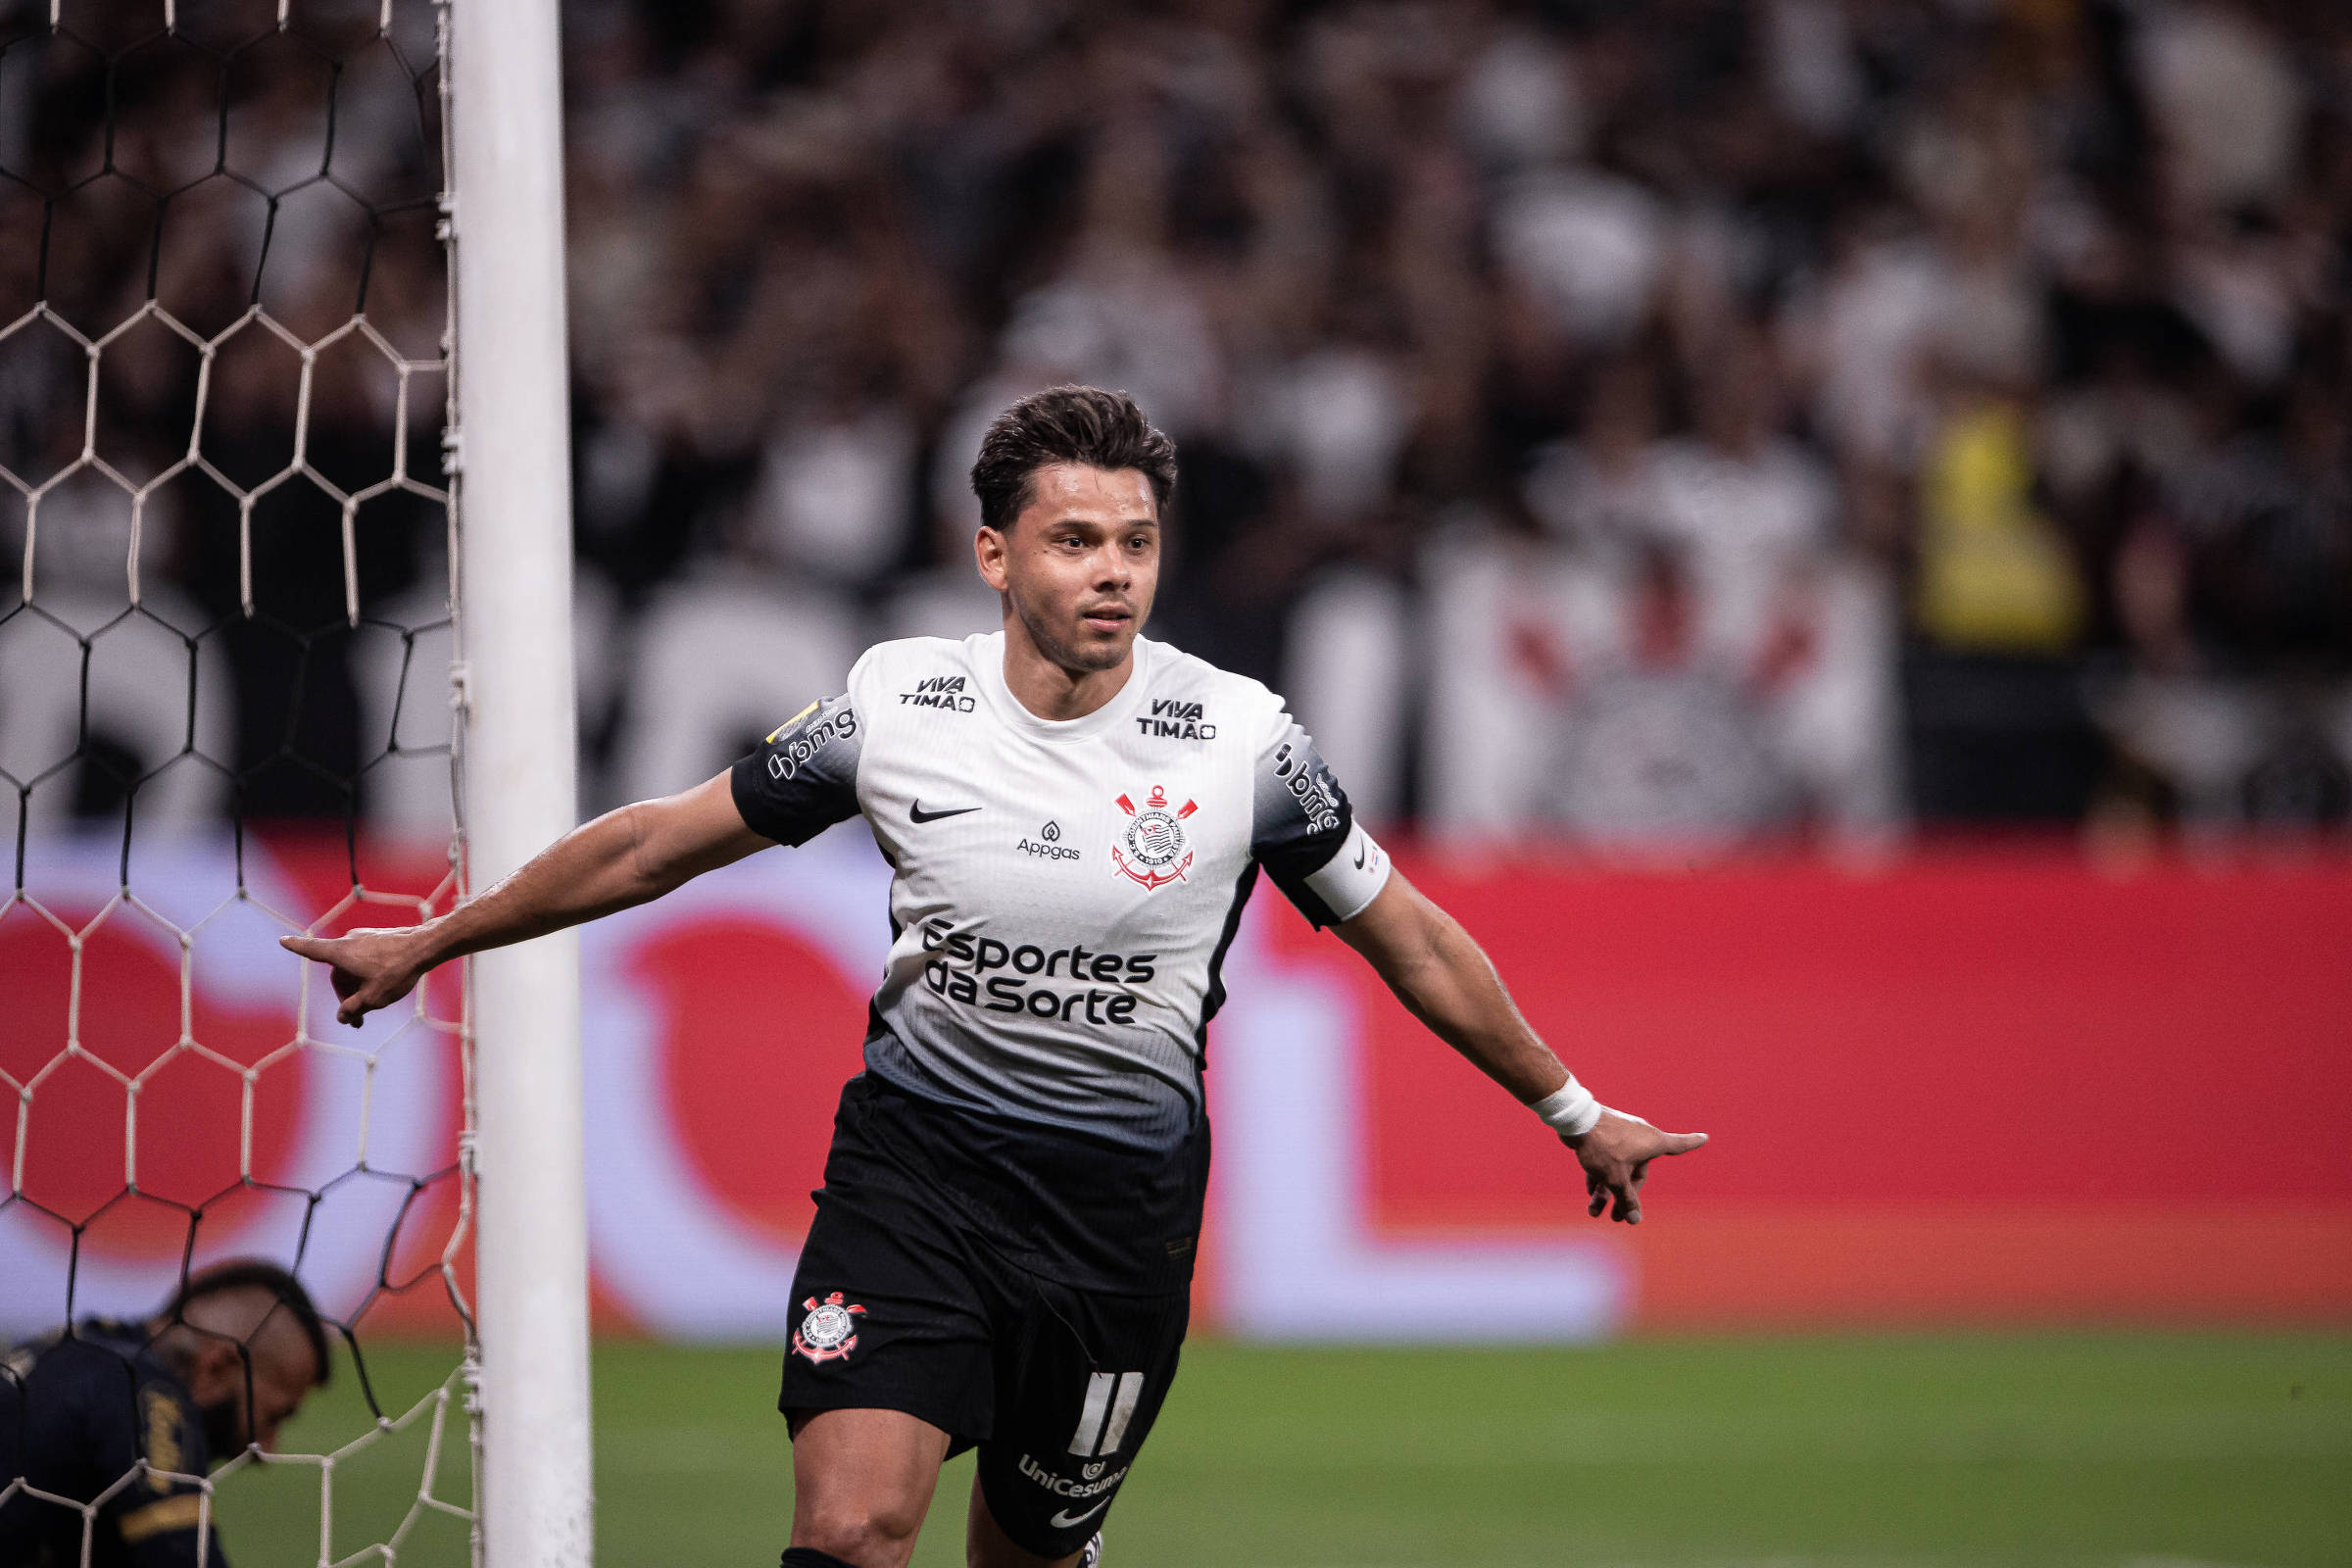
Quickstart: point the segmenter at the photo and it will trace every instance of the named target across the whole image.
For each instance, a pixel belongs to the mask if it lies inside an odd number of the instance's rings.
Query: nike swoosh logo
[[[1354,861],[1354,869],[1362,870],[1365,866],[1369,847],[1368,843],[1363,847],[1359,849],[1359,853]]]
[[[909,816],[913,823],[922,824],[978,810],[980,807],[974,807],[927,811],[921,807],[918,799],[910,805]]]
[[[1074,1527],[1108,1506],[1109,1498],[1104,1500],[1082,1512],[1074,1514],[1059,1511],[1050,1519],[1050,1527],[1055,1529],[1066,1529]]]

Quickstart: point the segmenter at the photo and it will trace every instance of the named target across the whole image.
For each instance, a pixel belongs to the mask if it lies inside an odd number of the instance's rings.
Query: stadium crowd
[[[985,419],[1017,393],[1066,379],[1129,388],[1183,448],[1179,510],[1154,633],[1284,689],[1371,816],[1464,841],[1536,832],[1614,848],[1887,837],[1965,823],[2084,824],[2102,837],[2344,825],[2352,796],[2352,10],[2276,0],[1577,0],[1325,5],[1221,0],[1116,6],[1058,0],[579,0],[565,8],[579,658],[592,807],[702,779],[885,636],[990,628],[997,610],[970,572],[968,465]],[[234,225],[162,282],[233,317],[248,273],[292,316],[340,320],[365,231],[376,233],[368,318],[412,354],[439,333],[430,92],[389,69],[351,75],[336,111],[363,151],[358,204],[272,239],[298,255],[263,266]],[[438,510],[397,491],[360,509],[361,580],[372,604],[433,599]],[[343,584],[321,503],[295,498],[257,563],[295,627],[334,623]],[[363,357],[309,412],[318,451],[385,465],[383,364]],[[11,81],[0,168],[72,161],[27,143],[29,105],[54,118],[92,74],[50,48]],[[229,83],[253,156],[301,170],[318,113],[259,78]],[[11,452],[72,445],[81,420],[20,353],[0,366]],[[222,369],[209,414],[231,443],[288,420],[292,378],[260,366]],[[244,756],[268,752],[289,702],[231,645]],[[146,253],[99,240],[69,286],[137,303]],[[212,612],[234,601],[233,551],[181,548],[182,593]],[[168,452],[169,346],[120,418]],[[334,728],[315,680],[296,727],[359,760],[381,713]],[[317,768],[284,766],[256,808],[323,809]],[[218,486],[189,486],[183,533],[234,530]],[[345,661],[358,687],[391,656],[362,632]],[[434,473],[430,418],[410,425],[412,471]],[[378,778],[360,799],[395,823],[409,808]],[[11,277],[34,246],[9,219]]]

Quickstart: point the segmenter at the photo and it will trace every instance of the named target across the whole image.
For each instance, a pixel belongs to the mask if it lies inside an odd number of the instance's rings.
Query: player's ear
[[[1008,542],[1002,531],[984,523],[976,531],[974,543],[976,564],[981,577],[992,590],[1003,593],[1007,587],[1006,573]]]

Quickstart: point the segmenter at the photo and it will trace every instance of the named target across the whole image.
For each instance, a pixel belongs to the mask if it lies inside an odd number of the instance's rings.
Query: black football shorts
[[[1152,1425],[1175,1372],[1189,1317],[1189,1294],[1124,1295],[1060,1285],[1008,1261],[899,1163],[842,1128],[837,1134],[794,1285],[797,1325],[785,1356],[779,1406],[791,1418],[839,1407],[904,1410],[950,1433],[952,1453],[977,1446],[979,1478],[992,1513],[1012,1542],[1047,1558],[1076,1553],[1099,1529]]]

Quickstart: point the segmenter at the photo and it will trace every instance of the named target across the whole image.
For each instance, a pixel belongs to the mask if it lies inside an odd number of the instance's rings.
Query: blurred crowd
[[[1017,394],[1067,379],[1130,389],[1183,452],[1170,561],[1152,633],[1284,689],[1368,814],[1461,842],[1537,832],[1614,850],[1809,839],[1866,844],[1949,826],[2079,824],[2102,837],[2343,826],[2352,807],[2352,8],[2279,0],[1506,0],[1322,5],[1260,0],[580,0],[564,9],[580,691],[592,807],[702,778],[884,637],[992,628],[998,608],[970,573],[967,467],[986,419]],[[432,593],[431,508],[386,520],[365,581],[384,601]],[[428,266],[400,264],[368,287],[393,337],[439,330]],[[424,130],[371,132],[387,188],[434,174]],[[408,430],[429,476],[430,418]]]
[[[293,7],[281,27],[275,0],[180,0],[169,28],[164,4],[0,0],[0,823],[83,820],[212,826],[221,816],[349,819],[355,809],[418,826],[448,815],[447,587],[441,447],[446,270],[436,229],[442,181],[433,10],[422,0],[336,0]],[[416,756],[389,754],[395,715]]]
[[[2352,466],[2347,466],[2347,239],[2352,239],[2352,11],[2256,0],[1793,0],[1312,6],[1219,0],[1126,8],[1007,0],[979,4],[607,4],[568,12],[579,544],[625,607],[665,581],[766,571],[839,602],[854,628],[954,630],[994,620],[964,565],[973,512],[961,478],[981,425],[1011,395],[1063,378],[1128,387],[1183,447],[1180,527],[1157,630],[1287,690],[1374,812],[1470,836],[1539,827],[1613,842],[1822,831],[1874,837],[1911,822],[2092,820],[2114,827],[2341,821],[2352,747]]]

